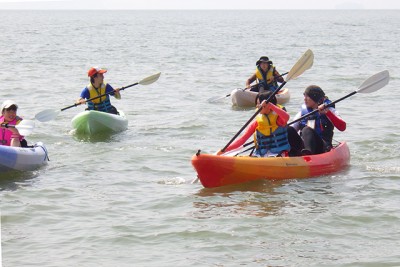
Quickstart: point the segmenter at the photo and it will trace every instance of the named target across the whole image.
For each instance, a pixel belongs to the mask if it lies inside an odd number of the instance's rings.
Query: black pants
[[[117,109],[113,106],[110,106],[112,107],[105,112],[109,113],[119,115],[119,113]],[[91,110],[88,108],[84,109],[87,110]],[[100,110],[97,109],[93,109],[98,111]]]
[[[301,131],[301,136],[303,140],[304,144],[304,148],[308,150],[313,154],[320,154],[325,152],[325,149],[326,145],[325,145],[323,140],[322,139],[313,128],[306,126]]]
[[[301,137],[294,128],[289,126],[288,129],[288,138],[291,149],[288,156],[300,156],[302,155],[301,151],[304,149],[309,150],[313,154],[320,154],[330,150],[333,145],[329,144],[322,139],[313,128],[306,126],[301,131]]]
[[[22,147],[28,147],[27,142],[24,138],[21,142],[20,140],[21,146]]]
[[[291,147],[291,149],[289,152],[289,156],[301,156],[301,150],[304,149],[304,144],[302,139],[295,129],[293,127],[289,126],[288,129],[288,140]]]
[[[119,113],[117,109],[113,106],[111,106],[111,109],[110,109],[106,112],[114,114],[119,115]]]

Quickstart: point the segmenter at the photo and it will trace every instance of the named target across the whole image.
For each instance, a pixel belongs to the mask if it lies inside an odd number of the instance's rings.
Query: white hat
[[[18,109],[18,105],[13,101],[11,100],[7,100],[3,102],[1,107],[1,111],[3,111],[3,110],[8,108],[12,106],[13,105],[15,105]]]

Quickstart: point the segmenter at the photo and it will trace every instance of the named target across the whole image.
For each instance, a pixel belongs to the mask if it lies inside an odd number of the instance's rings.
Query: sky
[[[164,9],[256,9],[400,9],[400,1],[396,0],[311,0],[0,0],[0,9]]]

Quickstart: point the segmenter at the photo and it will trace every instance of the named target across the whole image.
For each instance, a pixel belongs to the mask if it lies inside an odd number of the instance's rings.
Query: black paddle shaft
[[[299,121],[303,120],[303,119],[316,113],[320,110],[317,109],[310,112],[293,121],[288,124],[289,125],[291,125]],[[353,92],[345,96],[330,103],[326,105],[326,107],[330,107],[339,102],[357,93],[357,91],[353,91]]]
[[[257,88],[259,85],[259,83],[255,84],[250,87],[250,91],[253,89]],[[274,76],[274,78],[278,78],[286,75],[287,74],[289,73],[287,72],[286,72],[282,74],[277,76]],[[245,88],[244,90],[248,89],[249,88]],[[231,96],[229,95],[231,94],[227,95],[227,96]]]
[[[225,151],[227,148],[240,134],[248,125],[261,111],[263,109],[262,105],[242,127],[235,135],[225,146],[221,151],[221,152],[225,152]],[[266,101],[266,103],[270,102],[271,98],[277,94],[286,83],[286,81],[284,81],[269,97]]]
[[[86,100],[85,102],[91,101],[102,97],[107,95],[111,93],[112,92],[108,92],[108,93],[103,94]],[[75,107],[79,105],[81,105],[76,103],[74,104],[61,109],[61,111],[63,111],[70,108]],[[136,83],[126,86],[120,88],[119,90],[124,90],[128,88],[136,85],[140,83],[137,82]],[[115,91],[114,89],[113,93]]]

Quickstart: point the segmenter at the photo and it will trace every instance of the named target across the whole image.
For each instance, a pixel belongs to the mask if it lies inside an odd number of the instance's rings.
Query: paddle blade
[[[157,81],[161,74],[161,72],[158,73],[145,78],[138,82],[139,84],[143,85],[147,85],[155,82],[156,81]]]
[[[286,81],[297,78],[299,76],[307,70],[312,67],[314,58],[314,54],[313,53],[309,48],[296,63],[291,69],[288,74]]]
[[[31,134],[35,126],[35,125],[34,121],[30,120],[22,120],[19,124],[14,127],[17,128],[20,134],[20,135],[27,136]]]
[[[48,109],[47,109],[40,112],[35,115],[35,119],[41,122],[45,122],[53,120],[57,117],[60,112],[60,110]]]
[[[369,93],[374,92],[380,89],[385,86],[389,83],[390,76],[388,70],[387,70],[380,72],[372,76],[363,82],[357,91],[359,93]]]

